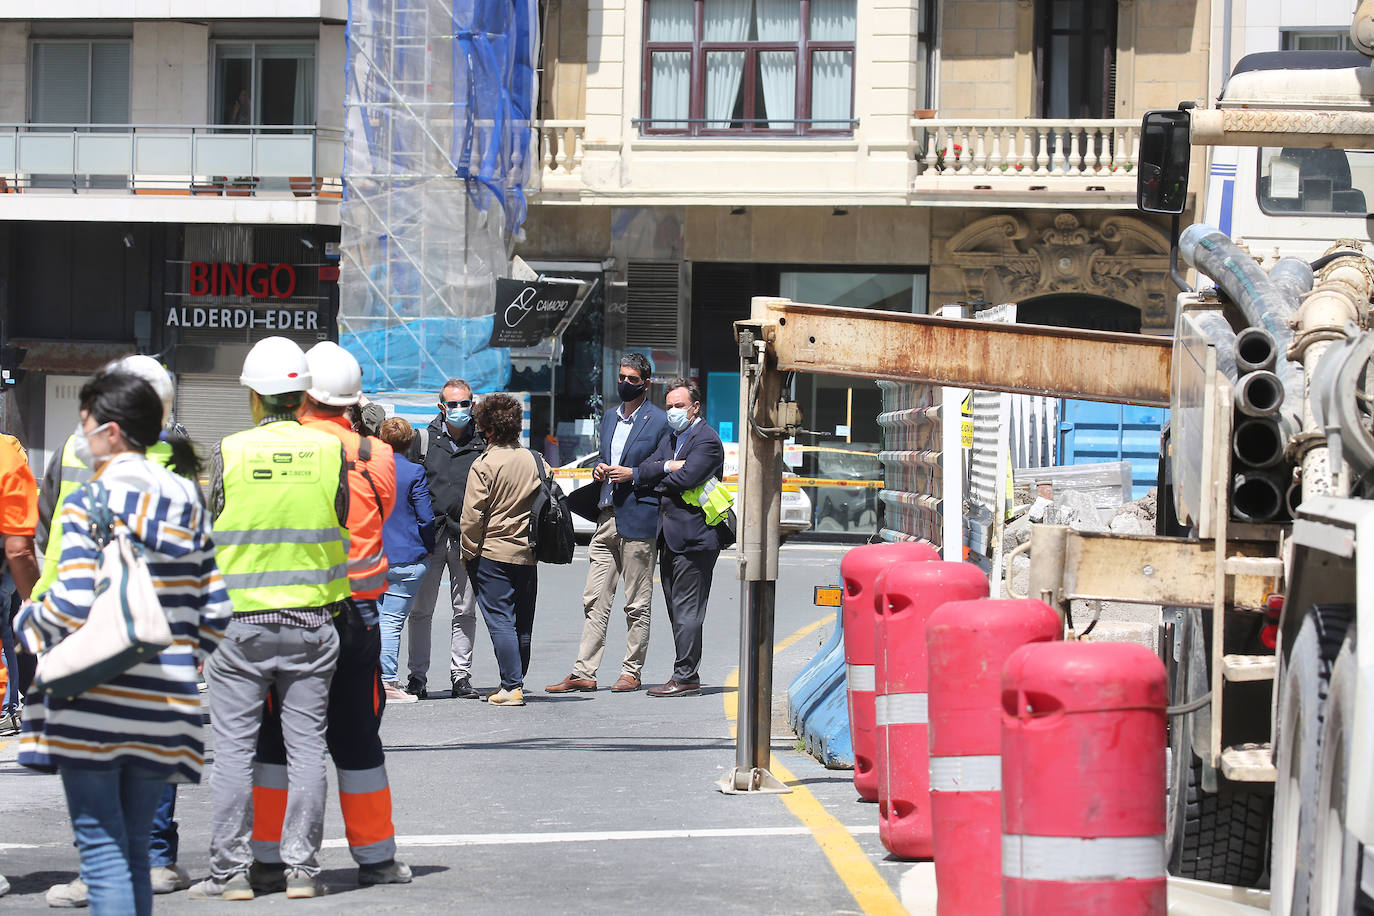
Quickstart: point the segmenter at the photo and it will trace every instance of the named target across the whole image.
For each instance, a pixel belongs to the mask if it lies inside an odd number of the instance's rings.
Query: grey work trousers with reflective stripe
[[[440,584],[444,571],[448,571],[452,614],[450,645],[450,678],[465,678],[470,676],[477,621],[477,605],[474,591],[468,577],[459,541],[446,529],[437,535],[436,546],[404,627],[408,630],[408,667],[410,676],[425,682],[429,670],[431,651],[431,625],[437,602]]]
[[[318,852],[322,842],[327,781],[325,728],[329,688],[339,655],[339,638],[331,622],[313,629],[280,624],[252,624],[232,619],[218,648],[205,665],[213,728],[213,762],[210,775],[212,807],[210,875],[220,881],[249,868],[253,860],[250,838],[253,822],[252,789],[253,759],[268,691],[274,687],[281,704],[281,725],[288,756],[288,796],[281,843],[281,860],[312,875],[319,873]]]

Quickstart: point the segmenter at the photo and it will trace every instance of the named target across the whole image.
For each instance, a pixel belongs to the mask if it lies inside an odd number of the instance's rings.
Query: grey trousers
[[[699,684],[698,670],[702,655],[703,628],[713,573],[720,551],[710,550],[678,554],[660,544],[659,562],[661,583],[663,588],[676,649],[676,657],[672,678],[677,684]]]
[[[210,864],[212,877],[220,881],[249,868],[253,860],[250,838],[253,824],[252,772],[254,755],[268,690],[275,686],[281,705],[281,725],[288,758],[288,792],[280,846],[282,863],[312,875],[319,873],[318,852],[322,842],[327,784],[325,727],[329,687],[339,655],[339,638],[331,622],[313,629],[279,624],[250,624],[232,620],[220,645],[205,665],[213,729],[213,762],[210,776],[212,809]]]
[[[450,678],[468,677],[471,671],[473,650],[477,621],[477,605],[474,591],[468,579],[459,541],[446,530],[437,535],[435,550],[417,592],[405,625],[408,631],[408,667],[410,676],[425,682],[430,667],[432,618],[435,613],[441,579],[446,569],[449,575],[452,615],[450,645]]]

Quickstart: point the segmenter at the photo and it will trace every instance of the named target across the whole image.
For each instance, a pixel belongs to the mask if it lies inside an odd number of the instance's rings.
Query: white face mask
[[[666,412],[667,422],[674,431],[680,432],[686,429],[691,423],[691,418],[686,409],[679,407],[671,407]]]
[[[101,424],[93,429],[88,433],[84,431],[82,423],[79,421],[73,434],[73,449],[76,458],[88,468],[94,468],[98,460],[102,461],[109,457],[108,454],[94,455],[91,449],[90,436],[100,432],[109,427],[110,423]]]

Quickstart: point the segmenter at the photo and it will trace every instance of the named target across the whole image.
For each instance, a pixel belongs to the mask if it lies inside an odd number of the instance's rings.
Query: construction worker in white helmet
[[[35,543],[42,559],[41,577],[32,590],[35,601],[45,593],[57,578],[61,539],[51,531],[53,520],[69,495],[91,477],[90,456],[81,452],[86,437],[69,436],[60,453],[49,461],[40,491],[38,523],[35,534]],[[165,788],[154,819],[149,846],[152,890],[156,894],[167,894],[186,889],[191,883],[187,872],[178,865],[178,828],[175,818],[176,784],[170,782]],[[160,440],[146,449],[147,457],[167,468],[172,457],[171,440],[185,432],[173,433],[171,417],[174,394],[173,382],[167,370],[152,356],[130,355],[107,365],[103,371],[124,372],[141,378],[150,384],[163,404],[163,430]],[[88,905],[88,887],[80,876],[72,881],[50,887],[44,896],[48,905],[55,907],[83,907]]]
[[[252,899],[257,891],[284,890],[289,898],[315,897],[327,891],[319,876],[327,779],[325,731],[330,684],[340,652],[333,617],[349,612],[348,533],[349,488],[343,448],[337,438],[298,423],[297,415],[312,380],[304,352],[288,338],[270,337],[258,342],[246,357],[239,383],[247,387],[255,427],[224,438],[211,454],[209,503],[219,566],[235,610],[219,649],[205,666],[214,733],[210,876],[190,888],[191,898]],[[255,861],[259,845],[253,841],[253,759],[267,703],[272,702],[285,728],[289,791],[281,796],[280,835],[272,846],[277,860]]]
[[[362,377],[358,362],[338,344],[325,341],[305,353],[312,381],[299,416],[303,427],[326,434],[343,447],[350,491],[347,525],[350,537],[348,560],[351,599],[333,621],[339,636],[339,661],[330,688],[326,741],[335,769],[345,832],[361,886],[411,882],[411,868],[397,859],[390,792],[379,728],[386,701],[381,678],[377,599],[385,590],[388,565],[382,546],[382,528],[397,499],[395,466],[391,447],[380,439],[355,433],[349,413],[360,400]],[[254,769],[254,853],[259,861],[277,861],[287,789],[288,749],[283,740],[282,718],[270,705],[259,737]]]

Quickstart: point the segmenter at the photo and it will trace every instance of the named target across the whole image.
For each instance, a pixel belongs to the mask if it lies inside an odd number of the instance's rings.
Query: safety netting
[[[350,0],[347,33],[344,198],[341,205],[340,343],[359,360],[368,392],[436,391],[447,377],[464,377],[478,393],[505,388],[511,376],[509,351],[489,346],[496,279],[506,274],[511,249],[523,226],[533,150],[531,119],[536,90],[537,0]]]

